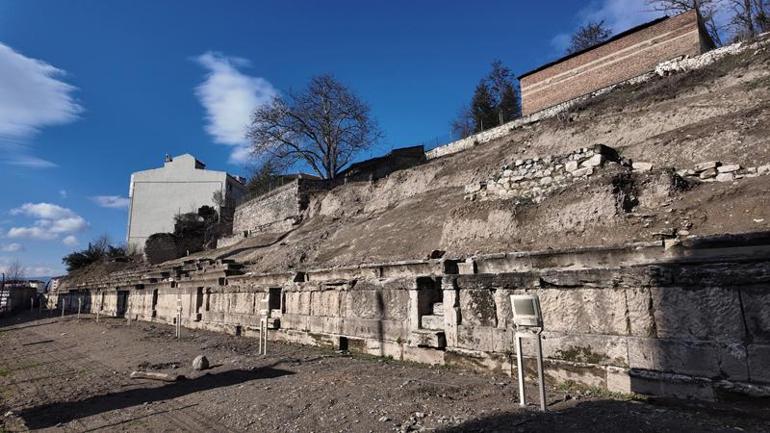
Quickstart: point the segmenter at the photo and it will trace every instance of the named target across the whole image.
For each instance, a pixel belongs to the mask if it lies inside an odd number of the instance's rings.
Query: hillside
[[[199,257],[236,259],[253,272],[278,272],[294,269],[428,258],[433,250],[445,251],[447,257],[460,258],[483,253],[617,245],[666,237],[752,232],[770,229],[770,176],[749,175],[733,182],[682,180],[670,170],[684,170],[709,161],[755,168],[770,163],[770,50],[763,48],[728,57],[704,69],[630,85],[583,103],[567,113],[513,130],[509,135],[466,151],[435,159],[415,168],[399,171],[377,181],[349,183],[313,196],[301,223],[290,232],[260,235],[233,246],[195,255]],[[465,187],[494,177],[518,160],[561,155],[601,143],[617,150],[624,162],[652,163],[652,171],[633,171],[625,164],[609,164],[595,174],[548,192],[539,203],[504,197],[469,201]]]

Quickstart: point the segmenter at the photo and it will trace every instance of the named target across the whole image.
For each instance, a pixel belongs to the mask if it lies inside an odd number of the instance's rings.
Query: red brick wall
[[[620,82],[625,81],[653,70],[658,63],[685,55],[697,55],[703,52],[700,29],[695,11],[691,11],[670,18],[606,44],[521,78],[522,106],[523,114],[527,115]]]

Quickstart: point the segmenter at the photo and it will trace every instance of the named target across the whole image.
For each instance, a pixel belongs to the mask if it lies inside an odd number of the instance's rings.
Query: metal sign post
[[[267,341],[268,325],[267,318],[262,318],[260,321],[260,326],[259,349],[259,353],[262,355],[267,355]]]
[[[517,358],[517,374],[520,403],[521,406],[526,406],[526,394],[524,380],[523,354],[521,338],[533,338],[535,341],[537,361],[539,394],[540,398],[540,407],[541,411],[546,411],[546,401],[541,334],[543,330],[542,314],[540,310],[539,299],[536,295],[511,295],[511,302],[516,330],[514,335]]]
[[[79,321],[81,317],[82,303],[82,299],[80,296],[78,299],[78,305],[77,320]]]
[[[182,300],[178,296],[177,301],[177,308],[176,329],[176,338],[179,339],[181,338],[181,330],[182,308]]]

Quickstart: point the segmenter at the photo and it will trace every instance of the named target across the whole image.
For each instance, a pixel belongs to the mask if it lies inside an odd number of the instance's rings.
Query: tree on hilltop
[[[591,21],[580,27],[572,34],[570,44],[567,50],[567,54],[571,54],[582,51],[597,45],[605,41],[611,37],[612,32],[605,24],[603,20],[598,22]]]
[[[286,97],[276,96],[271,102],[256,109],[253,115],[248,134],[255,156],[272,160],[286,167],[299,163],[305,163],[322,178],[331,179],[337,177],[359,152],[370,147],[381,138],[382,134],[376,122],[372,117],[369,106],[359,98],[349,89],[330,75],[321,75],[312,78],[306,88],[299,92],[289,92]]]
[[[496,60],[491,63],[491,71],[480,80],[475,89],[469,106],[462,106],[457,116],[450,124],[454,135],[461,138],[495,127],[513,120],[521,115],[518,93],[511,70],[502,64],[501,60]]]

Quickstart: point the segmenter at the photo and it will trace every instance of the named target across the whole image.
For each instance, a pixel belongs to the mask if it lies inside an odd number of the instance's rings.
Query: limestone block
[[[716,177],[716,181],[721,182],[731,182],[735,180],[735,177],[733,173],[719,173]]]
[[[770,344],[770,291],[767,286],[755,286],[741,289],[741,297],[744,315],[746,324],[751,341],[755,343],[765,343]],[[770,364],[767,368],[770,369]]]
[[[284,292],[285,300],[285,308],[287,313],[309,315],[310,313],[310,302],[311,292],[296,292],[288,291]]]
[[[435,315],[423,315],[421,318],[421,328],[424,329],[436,330],[440,330],[444,328],[444,317]]]
[[[758,381],[770,383],[770,345],[764,344],[752,344],[748,346],[748,358],[750,377],[752,381]]]
[[[629,368],[652,370],[705,377],[712,377],[720,375],[719,354],[713,344],[690,342],[679,340],[652,339],[629,337],[627,341],[628,347]]]
[[[545,289],[538,292],[540,299],[545,329],[551,331],[624,335],[628,334],[626,315],[626,297],[623,289]]]
[[[553,180],[552,177],[548,176],[547,176],[540,179],[540,184],[545,185],[551,184]]]
[[[494,352],[496,346],[495,329],[490,327],[478,326],[467,326],[463,325],[458,327],[457,332],[457,342],[456,347],[467,349],[489,352]]]
[[[432,313],[433,315],[442,316],[443,318],[444,312],[444,307],[442,302],[437,302],[432,305]]]
[[[459,294],[459,299],[462,321],[463,325],[471,325],[497,327],[496,306],[491,290],[482,290],[461,290]]]
[[[701,179],[709,179],[713,178],[717,176],[717,170],[714,168],[710,168],[700,172],[699,177]]]
[[[607,367],[607,391],[628,394],[634,392],[632,385],[632,381],[627,369],[614,367]]]
[[[625,290],[627,303],[629,331],[630,335],[641,337],[654,337],[655,326],[652,311],[652,303],[649,288],[631,288]]]
[[[603,161],[603,158],[601,154],[596,154],[590,158],[582,162],[581,162],[580,166],[583,167],[596,167],[601,165]]]
[[[542,343],[544,358],[599,365],[610,365],[618,367],[626,367],[628,363],[628,350],[626,337],[606,335],[567,334],[545,331],[543,335]],[[534,339],[524,339],[522,348],[526,354],[534,354],[535,348]]]
[[[717,169],[719,173],[731,173],[740,170],[741,166],[738,164],[729,164],[727,165],[722,165],[717,168]]]
[[[657,335],[661,338],[687,338],[710,339],[727,342],[739,342],[744,340],[745,333],[737,290],[712,287],[694,289],[688,288],[668,287],[660,288],[652,287],[651,291]]]
[[[571,174],[575,177],[589,176],[593,174],[593,168],[591,167],[586,167],[575,170]]]
[[[758,166],[757,169],[757,174],[762,175],[766,175],[770,174],[770,164],[766,165]]]
[[[322,290],[320,291],[313,291],[311,294],[311,315],[316,316],[340,317],[340,291],[334,290]]]
[[[694,169],[699,172],[711,169],[716,169],[718,165],[718,162],[714,161],[710,161],[701,163],[695,165]]]
[[[643,162],[633,162],[633,163],[632,167],[634,171],[643,172],[648,172],[652,170],[653,166],[651,163]]]

